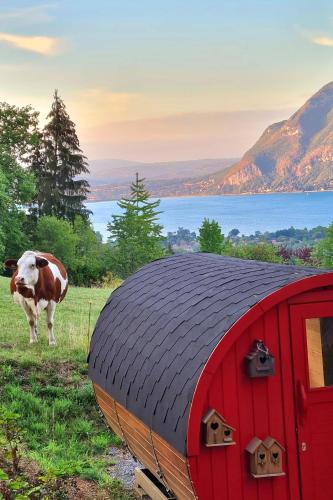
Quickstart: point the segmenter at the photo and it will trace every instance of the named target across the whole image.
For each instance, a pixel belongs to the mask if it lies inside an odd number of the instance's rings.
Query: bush
[[[43,216],[37,222],[35,246],[41,251],[54,254],[69,270],[75,267],[76,253],[76,247],[78,243],[78,237],[71,224],[64,220],[58,219],[53,216]]]
[[[328,228],[325,236],[323,240],[317,244],[314,252],[314,256],[318,261],[321,266],[328,268],[333,268],[333,222]]]
[[[98,234],[94,232],[89,222],[80,217],[76,217],[73,225],[67,221],[59,219],[53,216],[45,216],[38,219],[35,234],[34,246],[41,251],[54,254],[65,266],[69,275],[70,283],[79,286],[91,286],[100,283],[110,268],[112,260],[112,250],[109,244],[103,244]]]
[[[113,275],[111,271],[108,271],[103,277],[101,282],[100,284],[102,288],[107,288],[114,289],[119,287],[123,282],[123,280]]]
[[[231,256],[240,258],[245,259],[255,260],[268,262],[279,263],[283,262],[282,258],[278,254],[278,249],[271,244],[267,243],[260,243],[256,244],[242,244],[235,246],[229,246],[227,254]]]

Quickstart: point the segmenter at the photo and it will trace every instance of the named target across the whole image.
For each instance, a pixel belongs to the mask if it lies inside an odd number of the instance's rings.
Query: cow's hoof
[[[51,340],[53,341],[49,341],[49,346],[56,346],[56,340]]]
[[[34,344],[38,342],[38,341],[37,337],[36,339],[30,339],[30,344]]]

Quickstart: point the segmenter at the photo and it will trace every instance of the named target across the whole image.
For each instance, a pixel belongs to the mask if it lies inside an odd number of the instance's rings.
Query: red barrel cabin
[[[129,449],[148,469],[147,478],[156,478],[174,498],[209,500],[327,500],[333,498],[333,273],[317,269],[242,260],[209,254],[194,253],[173,256],[152,262],[138,271],[113,292],[100,315],[92,339],[89,360],[89,373],[94,385],[97,401],[110,426],[127,444]]]

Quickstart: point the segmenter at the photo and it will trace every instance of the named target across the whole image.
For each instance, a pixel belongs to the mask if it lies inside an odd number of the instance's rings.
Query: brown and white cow
[[[19,260],[15,259],[9,259],[5,261],[5,266],[15,271],[10,282],[10,289],[15,302],[21,306],[26,314],[30,329],[30,343],[37,343],[37,322],[41,311],[46,309],[49,345],[55,345],[56,341],[53,331],[53,322],[56,304],[62,301],[66,294],[68,286],[68,278],[67,273],[62,263],[51,254],[34,251],[26,251]]]

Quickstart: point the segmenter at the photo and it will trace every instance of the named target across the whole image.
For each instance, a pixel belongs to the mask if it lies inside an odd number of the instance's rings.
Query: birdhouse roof
[[[260,439],[256,437],[254,437],[247,446],[246,449],[250,454],[254,454],[259,447],[259,446],[263,444],[263,441]]]
[[[204,415],[202,419],[203,424],[207,424],[212,418],[216,417],[222,422],[223,426],[233,431],[235,431],[235,429],[228,424],[225,420],[223,416],[220,415],[217,411],[213,409],[209,409]]]
[[[284,447],[275,439],[270,436],[268,436],[263,442],[264,446],[268,449],[269,449],[275,444],[283,451],[285,451]]]
[[[139,270],[112,293],[98,319],[91,342],[89,358],[89,374],[91,379],[127,409],[182,453],[186,455],[186,441],[188,416],[196,385],[206,363],[215,348],[233,324],[263,298],[292,282],[317,274],[323,274],[321,270],[224,257],[213,254],[189,253],[175,255],[152,262]]]
[[[212,417],[216,417],[222,421],[224,424],[225,420],[224,417],[223,417],[214,409],[209,409],[204,415],[202,419],[202,422],[206,424],[206,423],[210,422],[209,421]]]

